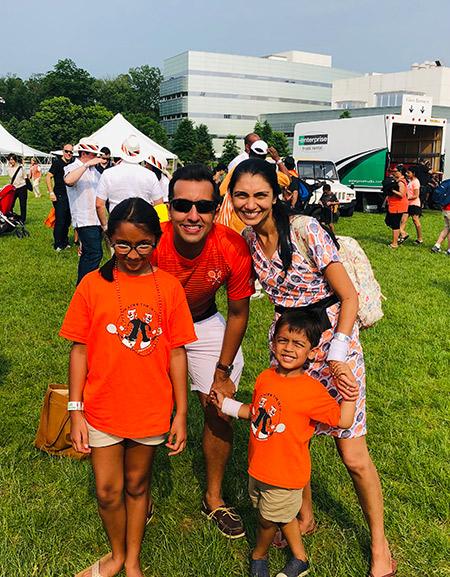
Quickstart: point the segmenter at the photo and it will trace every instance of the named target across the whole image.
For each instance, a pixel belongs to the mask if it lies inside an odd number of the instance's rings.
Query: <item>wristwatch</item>
[[[234,367],[234,364],[226,365],[219,362],[216,365],[216,369],[218,369],[222,371],[229,377],[231,374]]]

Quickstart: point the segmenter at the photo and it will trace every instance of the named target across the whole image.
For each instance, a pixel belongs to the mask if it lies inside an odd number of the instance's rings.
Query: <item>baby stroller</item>
[[[22,238],[30,236],[19,216],[12,211],[16,189],[13,185],[9,184],[0,189],[0,235],[8,234],[13,231],[18,238]]]

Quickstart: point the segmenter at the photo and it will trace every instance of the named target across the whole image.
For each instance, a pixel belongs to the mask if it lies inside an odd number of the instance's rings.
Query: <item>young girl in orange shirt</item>
[[[91,454],[99,512],[111,546],[111,552],[76,577],[113,577],[125,567],[127,577],[144,577],[141,569],[140,554],[149,503],[149,483],[156,447],[165,442],[171,456],[179,454],[186,445],[187,384],[187,363],[184,345],[196,340],[191,316],[181,284],[173,276],[151,265],[149,258],[161,235],[159,220],[155,210],[141,198],[129,198],[115,207],[109,218],[107,234],[114,251],[113,258],[99,270],[86,275],[76,289],[59,334],[72,342],[69,367],[69,406],[73,447],[79,452]]]

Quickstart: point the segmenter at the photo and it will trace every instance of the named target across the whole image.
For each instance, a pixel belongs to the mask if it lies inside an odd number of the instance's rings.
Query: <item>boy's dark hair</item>
[[[104,146],[106,147],[102,147],[100,150],[101,153],[111,155],[111,151],[108,147]]]
[[[327,183],[325,183],[322,188],[323,192],[331,192],[331,186]]]
[[[313,349],[317,347],[320,341],[323,330],[321,320],[317,313],[313,311],[303,311],[296,309],[283,312],[275,324],[273,338],[275,339],[282,327],[287,326],[290,331],[295,332],[304,332]]]
[[[205,165],[198,163],[193,164],[189,164],[176,170],[173,175],[169,183],[169,189],[168,196],[169,202],[173,200],[175,183],[180,180],[201,182],[204,181],[210,182],[212,187],[212,200],[219,201],[220,199],[216,192],[216,185],[211,172]]]
[[[284,160],[285,167],[289,170],[291,170],[295,169],[295,159],[291,156],[286,156]]]
[[[106,233],[109,239],[114,235],[119,225],[126,222],[134,225],[148,233],[154,235],[157,243],[162,236],[162,232],[158,215],[153,207],[148,202],[141,198],[137,197],[132,197],[124,200],[114,207],[109,217]],[[109,282],[113,282],[113,272],[116,261],[115,254],[113,257],[100,268],[99,271],[102,277]]]

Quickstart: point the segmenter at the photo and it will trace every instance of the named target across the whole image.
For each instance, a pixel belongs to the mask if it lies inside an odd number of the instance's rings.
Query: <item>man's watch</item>
[[[234,367],[234,364],[226,365],[219,362],[216,365],[216,369],[218,369],[222,371],[226,374],[227,377],[231,377],[230,376]]]

